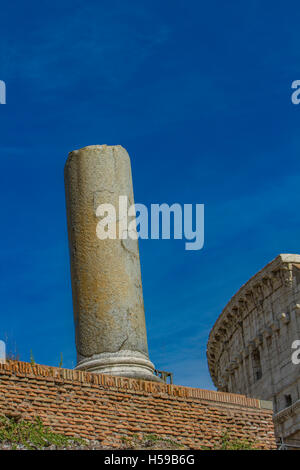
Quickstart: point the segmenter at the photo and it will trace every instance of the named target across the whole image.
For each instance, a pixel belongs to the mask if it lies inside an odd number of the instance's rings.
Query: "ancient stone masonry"
[[[204,446],[210,448],[219,443],[223,433],[227,432],[233,439],[246,440],[256,448],[265,449],[275,448],[274,428],[272,421],[272,411],[269,403],[239,395],[172,385],[136,379],[98,374],[76,370],[71,370],[13,361],[0,365],[0,414],[11,416],[21,415],[27,421],[39,416],[46,426],[50,426],[53,430],[67,435],[100,440],[104,445],[120,448],[120,440],[125,437],[154,434],[156,436],[174,440],[193,449],[200,449]]]
[[[155,366],[149,361],[146,331],[139,255],[138,241],[131,238],[99,239],[96,233],[96,228],[99,221],[97,217],[97,209],[100,204],[112,204],[119,213],[119,196],[127,196],[130,207],[134,202],[130,160],[125,149],[120,146],[95,145],[71,152],[65,166],[65,180],[73,301],[78,369],[130,377],[136,377],[159,381],[160,379],[153,374]],[[122,221],[117,219],[117,234]]]
[[[233,297],[222,312],[210,333],[207,349],[207,355],[210,373],[218,390],[234,393],[241,393],[248,396],[273,401],[275,430],[278,437],[283,437],[286,442],[300,439],[300,366],[292,363],[291,357],[293,351],[291,347],[294,340],[300,339],[300,255],[282,254],[276,258],[247,282]]]

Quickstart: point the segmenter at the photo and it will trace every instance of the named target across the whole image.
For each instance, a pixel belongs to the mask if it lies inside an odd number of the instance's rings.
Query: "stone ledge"
[[[275,423],[280,423],[285,421],[286,417],[290,415],[291,416],[295,414],[300,412],[300,400],[298,400],[290,406],[280,411],[276,414],[274,415],[273,419]]]
[[[272,410],[273,412],[273,405],[272,401],[260,400],[259,399],[260,403],[260,408],[263,409]]]
[[[266,412],[272,409],[268,406],[264,406],[265,402],[242,395],[213,391],[195,388],[166,384],[162,384],[150,381],[92,373],[76,370],[67,369],[42,365],[33,365],[27,362],[15,361],[9,361],[4,364],[0,364],[0,375],[12,375],[25,377],[35,377],[38,379],[43,379],[47,378],[55,382],[67,381],[80,383],[83,385],[92,385],[110,389],[116,389],[122,391],[160,396],[167,396],[171,398],[179,398],[195,400],[203,400],[216,403],[222,403],[249,408],[262,409]]]

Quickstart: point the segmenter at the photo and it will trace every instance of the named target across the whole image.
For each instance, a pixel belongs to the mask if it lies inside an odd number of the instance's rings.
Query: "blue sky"
[[[66,368],[76,365],[63,180],[63,166],[69,151],[91,144],[121,144],[131,155],[135,197],[137,203],[205,203],[205,247],[199,251],[185,251],[183,240],[144,240],[140,242],[143,284],[150,357],[159,369],[174,371],[175,383],[205,388],[213,388],[207,369],[205,351],[210,328],[230,298],[245,281],[279,253],[300,253],[299,175],[300,163],[300,107],[291,103],[291,82],[300,78],[300,8],[298,2],[240,1],[193,1],[69,1],[47,3],[34,1],[6,3],[1,5],[0,60],[0,78],[7,84],[7,104],[0,106],[1,203],[0,287],[1,311],[0,338],[8,338],[9,349],[17,349],[22,360],[29,360],[31,349],[36,362],[57,366],[62,352]]]

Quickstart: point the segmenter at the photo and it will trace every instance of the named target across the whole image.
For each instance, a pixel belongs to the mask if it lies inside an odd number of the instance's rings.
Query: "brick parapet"
[[[194,448],[212,447],[226,429],[233,437],[251,440],[260,448],[273,448],[275,444],[272,414],[259,400],[239,395],[147,381],[91,373],[14,361],[10,361],[5,364],[0,364],[0,414],[17,411],[21,413],[25,419],[31,419],[37,415],[48,425],[58,432],[93,439],[102,439],[116,446],[116,439],[135,433],[152,433],[168,438],[176,439],[184,445]]]

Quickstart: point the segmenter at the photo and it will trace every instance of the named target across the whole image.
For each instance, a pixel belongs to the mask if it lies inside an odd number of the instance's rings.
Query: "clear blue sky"
[[[8,337],[10,349],[16,345],[22,359],[28,361],[32,349],[36,362],[58,366],[61,351],[67,368],[75,365],[75,353],[63,178],[64,163],[70,150],[93,144],[121,144],[131,155],[136,203],[205,203],[205,245],[202,251],[184,251],[184,241],[144,240],[140,243],[143,283],[150,356],[158,368],[175,372],[175,383],[211,389],[205,353],[208,334],[219,313],[243,282],[281,252],[300,253],[299,175],[300,163],[300,107],[291,103],[291,82],[300,78],[300,2],[248,1],[142,1],[61,1],[4,2],[1,6],[0,56],[0,79],[7,83],[7,105],[0,105],[1,193],[1,243],[0,248],[1,290],[0,294],[1,310],[0,338]]]

